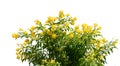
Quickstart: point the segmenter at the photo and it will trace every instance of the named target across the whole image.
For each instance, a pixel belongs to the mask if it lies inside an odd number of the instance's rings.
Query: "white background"
[[[34,25],[34,20],[37,19],[41,20],[43,22],[46,20],[49,15],[53,16],[57,16],[59,10],[64,10],[65,13],[69,13],[73,16],[75,16],[78,18],[77,23],[82,24],[80,23],[85,23],[92,24],[95,22],[97,22],[103,28],[102,30],[102,34],[108,39],[118,38],[120,41],[120,28],[119,24],[120,20],[120,4],[119,0],[0,0],[0,66],[27,66],[29,65],[25,62],[22,63],[22,62],[16,59],[15,50],[17,41],[16,41],[10,37],[13,32],[17,32],[19,27],[26,28],[31,27],[29,26]],[[114,50],[114,53],[107,57],[107,61],[109,63],[104,66],[120,66],[120,46],[118,43],[117,47],[119,48]]]

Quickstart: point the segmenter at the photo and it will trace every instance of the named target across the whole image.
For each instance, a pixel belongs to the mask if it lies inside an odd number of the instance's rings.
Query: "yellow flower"
[[[92,32],[92,28],[94,28],[92,26],[88,26],[88,32]]]
[[[27,42],[24,42],[23,45],[26,46],[27,44]]]
[[[33,37],[37,36],[35,34],[35,32],[31,32],[31,36]]]
[[[32,26],[30,29],[32,32],[35,28],[35,26]]]
[[[54,21],[54,17],[50,16],[49,15],[48,20],[47,22],[52,23]]]
[[[92,29],[94,27],[90,25],[90,26],[87,27],[90,29]]]
[[[53,64],[55,63],[55,60],[51,60],[50,63]]]
[[[57,19],[57,17],[53,17],[54,21],[58,20]]]
[[[19,31],[23,31],[23,29],[21,28],[19,28]]]
[[[51,35],[52,34],[50,30],[48,28],[47,33],[49,35]]]
[[[20,59],[20,55],[16,55],[18,56],[15,58]]]
[[[75,29],[79,29],[79,26],[75,26]]]
[[[25,39],[24,43],[25,42],[27,42],[28,44],[29,40],[30,39]]]
[[[67,21],[65,24],[66,27],[69,27],[69,23]]]
[[[13,38],[17,39],[19,36],[17,33],[13,33],[12,35],[12,39]]]
[[[104,37],[102,40],[103,43],[107,42],[107,41]]]
[[[54,29],[55,27],[55,25],[52,25],[51,28]]]
[[[56,39],[57,35],[56,37],[56,34],[52,34],[52,38],[55,39]]]
[[[60,10],[59,13],[59,17],[62,18],[64,17],[64,13],[63,10]]]
[[[42,23],[37,19],[34,21],[36,25],[40,25]]]
[[[68,12],[66,15],[67,17],[71,15],[69,14]]]
[[[82,24],[82,27],[83,29],[87,27],[89,25],[85,24]]]
[[[85,32],[83,33],[88,33],[89,31],[90,30],[86,28],[82,30]]]
[[[76,21],[78,19],[75,17],[71,20]]]
[[[92,30],[93,26],[88,26],[89,29]]]
[[[78,33],[81,33],[81,30],[80,29],[76,29],[77,34]]]
[[[98,27],[97,30],[101,30],[102,28],[103,27]]]
[[[71,38],[75,37],[74,36],[73,33],[70,33],[69,36]]]
[[[94,23],[94,27],[97,27],[99,25],[96,23]]]
[[[74,25],[76,23],[73,21],[72,20],[71,25]]]
[[[20,54],[18,53],[20,52],[16,51],[16,55]]]
[[[22,48],[16,48],[16,51],[18,51]]]
[[[29,33],[26,31],[24,31],[23,34],[25,34],[25,35]]]

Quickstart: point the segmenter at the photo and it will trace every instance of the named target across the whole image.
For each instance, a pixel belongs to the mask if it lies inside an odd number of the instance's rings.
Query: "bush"
[[[82,26],[76,25],[74,25],[77,18],[75,17],[71,17],[70,14],[64,14],[63,10],[62,12],[61,10],[58,17],[49,16],[45,23],[43,25],[39,20],[35,20],[35,25],[31,27],[27,30],[23,30],[21,27],[18,32],[12,34],[12,37],[16,39],[20,38],[21,39],[25,41],[22,43],[17,44],[18,46],[18,48],[16,50],[17,59],[21,60],[22,62],[27,60],[30,63],[28,64],[32,64],[35,66],[104,66],[104,65],[106,62],[106,56],[113,52],[113,48],[117,48],[116,47],[115,45],[119,42],[118,41],[117,39],[109,41],[102,36],[101,31],[100,33],[101,27],[96,23],[95,23],[92,25],[85,24],[85,23],[80,25]]]

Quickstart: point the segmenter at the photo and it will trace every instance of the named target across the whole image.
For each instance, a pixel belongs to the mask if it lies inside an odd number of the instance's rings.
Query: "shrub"
[[[30,27],[28,30],[23,30],[21,27],[17,33],[13,33],[12,36],[12,37],[16,39],[21,38],[19,39],[25,40],[21,43],[17,44],[18,46],[18,48],[16,50],[17,59],[21,60],[22,62],[27,60],[29,63],[29,65],[32,64],[35,66],[104,66],[104,65],[106,62],[106,56],[113,52],[113,48],[116,48],[115,44],[119,43],[117,39],[109,41],[104,37],[102,36],[101,31],[100,33],[101,27],[96,23],[95,23],[92,25],[84,24],[86,23],[79,25],[74,25],[77,18],[75,17],[71,17],[70,14],[64,14],[63,10],[62,12],[61,10],[58,17],[49,16],[45,23],[43,25],[40,20],[35,20],[35,25]]]

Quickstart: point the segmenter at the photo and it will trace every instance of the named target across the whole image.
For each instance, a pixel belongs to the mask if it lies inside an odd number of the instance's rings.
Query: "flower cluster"
[[[12,36],[14,39],[21,38],[23,41],[24,39],[23,43],[16,44],[18,45],[18,48],[16,50],[17,59],[24,61],[28,60],[28,62],[34,64],[32,65],[45,66],[103,66],[106,61],[106,56],[110,54],[113,50],[113,48],[116,48],[116,45],[118,42],[117,38],[116,40],[109,41],[102,36],[100,31],[102,28],[96,23],[92,24],[94,25],[89,25],[85,23],[80,25],[74,25],[77,19],[76,17],[73,17],[69,14],[63,14],[65,13],[61,10],[59,13],[58,17],[50,16],[48,18],[44,24],[41,23],[38,19],[34,21],[36,23],[27,30],[23,30],[21,27],[18,32],[19,33],[13,33]]]

